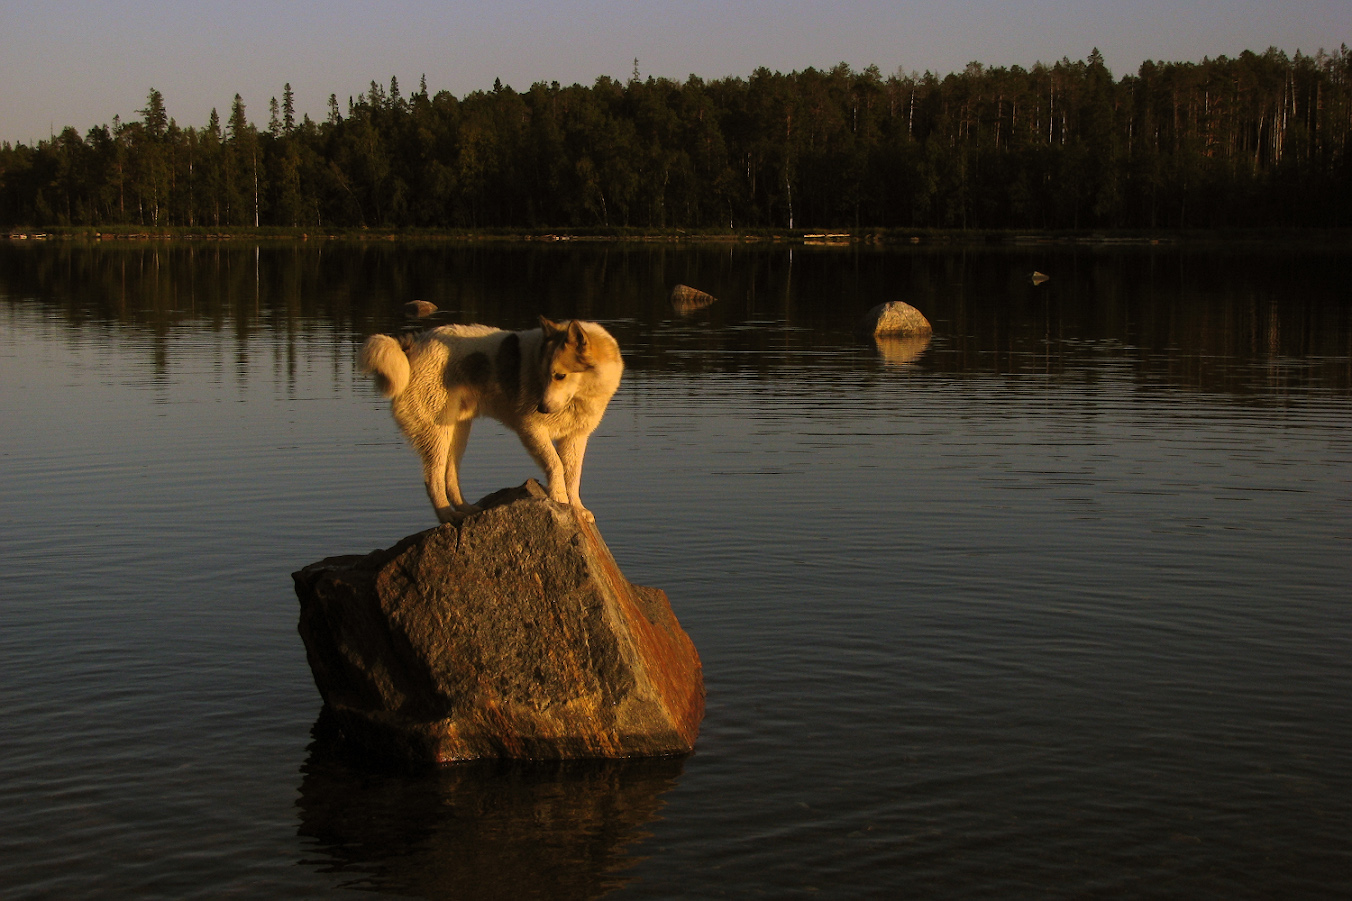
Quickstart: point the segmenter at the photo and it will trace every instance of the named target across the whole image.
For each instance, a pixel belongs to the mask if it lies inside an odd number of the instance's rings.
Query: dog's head
[[[543,414],[557,413],[567,407],[582,386],[582,381],[595,367],[590,340],[580,321],[554,322],[542,316],[540,321],[543,334],[539,362],[540,377],[543,388],[537,410]]]

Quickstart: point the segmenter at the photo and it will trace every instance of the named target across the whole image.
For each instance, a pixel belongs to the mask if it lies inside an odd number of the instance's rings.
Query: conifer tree
[[[147,96],[147,104],[145,108],[139,111],[146,130],[152,138],[158,139],[164,136],[168,126],[168,120],[162,95],[158,90],[151,88]]]
[[[294,101],[294,96],[289,82],[284,85],[282,108],[283,117],[282,124],[284,132],[289,135],[295,130]]]
[[[259,164],[259,149],[256,131],[246,118],[246,109],[240,94],[235,94],[229,122],[229,152],[230,170],[227,174],[228,182],[229,216],[232,224],[259,226],[261,218]]]

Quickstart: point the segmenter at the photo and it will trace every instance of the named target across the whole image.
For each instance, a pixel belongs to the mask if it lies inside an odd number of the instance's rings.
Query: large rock
[[[533,479],[480,501],[484,511],[406,538],[390,548],[362,556],[331,557],[293,573],[301,608],[299,628],[317,687],[347,741],[372,753],[417,761],[445,761],[482,758],[611,758],[685,753],[692,750],[704,706],[702,668],[694,646],[677,621],[663,592],[627,582],[593,524],[582,522],[568,506],[554,503]]]

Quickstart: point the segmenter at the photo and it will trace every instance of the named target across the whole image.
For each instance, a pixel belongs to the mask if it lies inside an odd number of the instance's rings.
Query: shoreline
[[[236,242],[481,243],[555,243],[787,245],[852,247],[857,246],[976,245],[1025,246],[1172,246],[1198,244],[1299,244],[1303,246],[1352,246],[1352,229],[1320,228],[1180,229],[1149,231],[1134,230],[938,229],[861,228],[830,230],[751,229],[736,231],[660,230],[612,228],[580,229],[329,229],[228,227],[224,228],[174,227],[170,228],[57,226],[49,228],[12,228],[0,233],[0,239],[12,242],[72,241],[93,242],[174,242],[181,241]]]

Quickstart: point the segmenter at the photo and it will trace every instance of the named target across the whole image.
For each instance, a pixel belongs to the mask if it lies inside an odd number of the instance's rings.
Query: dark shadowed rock
[[[662,590],[632,585],[624,578],[594,525],[580,521],[569,506],[554,503],[533,479],[479,501],[484,512],[407,537],[391,548],[366,555],[327,558],[293,574],[301,607],[299,629],[319,692],[348,741],[375,754],[417,761],[444,761],[481,758],[606,758],[684,753],[692,750],[705,703],[701,665],[694,646],[679,625]]]
[[[859,323],[859,330],[867,335],[880,336],[926,336],[932,333],[931,324],[918,309],[904,302],[894,301],[876,306],[866,313]]]

